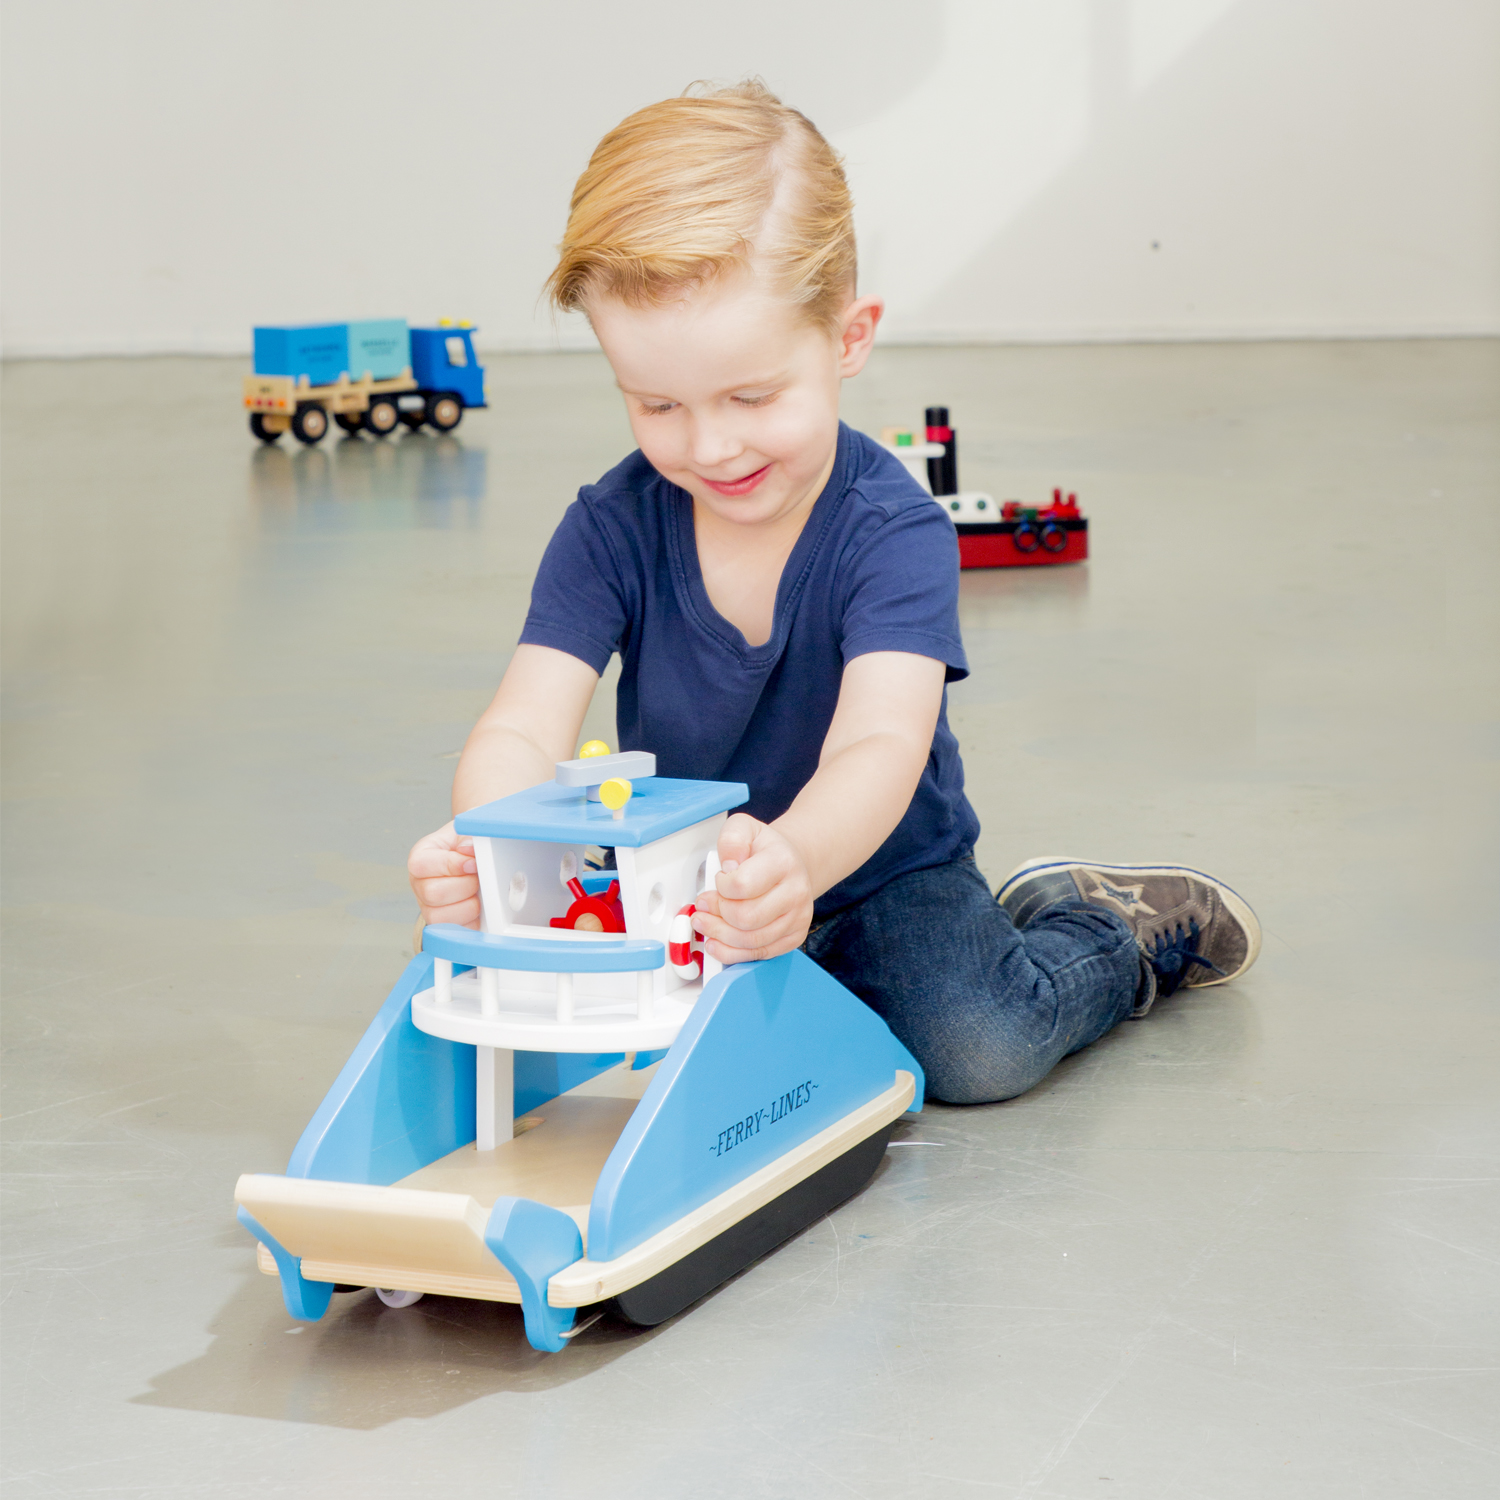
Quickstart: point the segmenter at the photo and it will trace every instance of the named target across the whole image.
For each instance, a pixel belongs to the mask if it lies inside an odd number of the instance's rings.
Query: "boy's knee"
[[[1019,1052],[1000,1051],[985,1057],[964,1056],[927,1058],[917,1054],[926,1073],[926,1097],[935,1102],[959,1105],[993,1103],[1018,1097],[1033,1088],[1051,1071],[1057,1059],[1038,1055],[1028,1050]]]

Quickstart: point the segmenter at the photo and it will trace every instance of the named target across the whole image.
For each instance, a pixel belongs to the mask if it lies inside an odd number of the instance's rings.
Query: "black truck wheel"
[[[307,403],[298,407],[291,420],[291,429],[295,437],[307,446],[315,445],[326,435],[328,428],[328,416],[324,408],[316,403]]]
[[[250,414],[249,421],[250,429],[255,437],[265,443],[275,443],[284,429],[279,427],[275,430],[268,429],[264,413],[255,412]]]
[[[1013,544],[1018,551],[1027,554],[1035,552],[1038,548],[1040,541],[1037,530],[1028,523],[1023,523],[1013,534]]]
[[[398,424],[399,414],[395,402],[388,398],[376,398],[371,401],[364,415],[363,426],[376,437],[383,437],[392,433]]]
[[[1054,554],[1063,552],[1066,548],[1068,539],[1066,530],[1054,523],[1050,523],[1043,527],[1040,538],[1042,547],[1049,552]]]
[[[437,392],[428,397],[426,405],[426,420],[436,429],[443,432],[451,431],[458,426],[463,416],[464,404],[461,397],[451,392]]]

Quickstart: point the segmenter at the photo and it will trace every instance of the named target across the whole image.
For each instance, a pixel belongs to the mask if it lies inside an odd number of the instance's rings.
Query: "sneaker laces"
[[[1190,918],[1186,932],[1179,922],[1170,938],[1165,931],[1157,933],[1151,943],[1143,946],[1146,957],[1158,979],[1158,995],[1170,995],[1187,981],[1193,972],[1193,966],[1198,966],[1226,978],[1225,972],[1197,951],[1201,928]]]

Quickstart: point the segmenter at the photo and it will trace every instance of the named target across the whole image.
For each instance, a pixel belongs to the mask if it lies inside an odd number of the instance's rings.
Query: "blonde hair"
[[[602,139],[575,187],[557,264],[545,288],[557,308],[583,311],[590,296],[607,295],[634,306],[657,304],[734,268],[757,271],[809,321],[834,333],[856,285],[856,251],[851,199],[840,159],[808,118],[779,101],[758,79],[733,86],[664,100],[632,114]]]

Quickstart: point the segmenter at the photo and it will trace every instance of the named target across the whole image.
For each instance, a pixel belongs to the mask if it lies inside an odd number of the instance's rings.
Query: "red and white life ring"
[[[669,931],[668,958],[674,973],[685,981],[700,978],[703,971],[702,939],[693,928],[691,919],[696,910],[695,903],[689,903],[680,909],[674,918]]]

